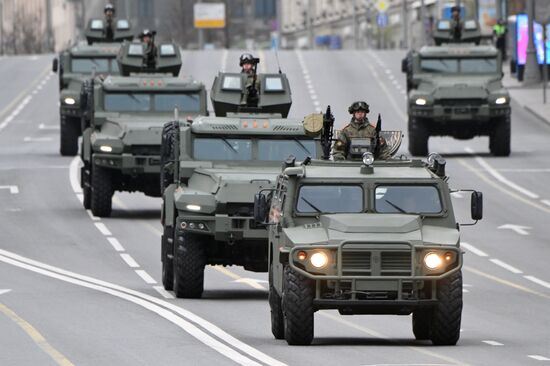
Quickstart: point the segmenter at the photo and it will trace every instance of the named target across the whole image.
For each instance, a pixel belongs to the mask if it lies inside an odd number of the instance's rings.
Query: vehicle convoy
[[[269,297],[272,331],[275,338],[282,339],[293,345],[306,345],[312,342],[314,335],[314,312],[323,309],[337,309],[342,315],[365,314],[382,314],[411,315],[415,339],[430,340],[437,345],[454,345],[459,340],[462,305],[462,252],[460,246],[460,230],[455,218],[445,171],[445,160],[437,154],[431,154],[427,162],[405,158],[375,161],[368,151],[364,156],[364,162],[342,162],[314,161],[283,167],[273,191],[260,191],[255,198],[255,218],[258,225],[266,224],[269,229]],[[472,220],[482,219],[482,193],[473,191],[471,204]]]
[[[320,158],[323,145],[330,149],[329,122],[323,121],[322,114],[301,120],[287,117],[291,104],[291,94],[288,79],[284,73],[254,75],[255,81],[249,85],[257,90],[244,90],[248,75],[236,73],[219,73],[212,84],[211,97],[216,116],[201,116],[190,122],[171,123],[166,125],[163,133],[162,170],[162,184],[164,188],[162,222],[164,229],[161,254],[162,266],[162,282],[166,290],[174,290],[177,297],[196,298],[202,295],[204,287],[204,270],[206,265],[239,265],[250,271],[267,272],[267,232],[264,226],[255,224],[253,217],[253,206],[254,194],[259,190],[273,187],[282,162],[291,155],[298,159]]]
[[[58,57],[53,60],[52,70],[59,73],[60,115],[60,154],[64,156],[75,156],[78,151],[78,137],[82,134],[81,121],[80,98],[81,87],[84,81],[90,78],[91,74],[104,75],[115,75],[119,73],[116,57],[120,48],[120,43],[125,39],[132,39],[133,37],[130,25],[127,20],[119,19],[116,24],[115,37],[107,42],[104,36],[104,24],[102,19],[91,19],[85,33],[87,40],[79,43],[61,52]]]
[[[188,119],[207,113],[206,91],[204,85],[190,78],[177,78],[181,65],[181,57],[179,49],[175,44],[167,43],[158,46],[158,54],[152,66],[150,62],[145,66],[145,44],[138,42],[124,42],[117,59],[122,76],[97,77],[83,83],[81,104],[84,128],[81,151],[83,166],[81,170],[81,183],[84,197],[83,204],[86,209],[90,209],[95,216],[103,217],[111,215],[112,205],[112,197],[115,191],[140,191],[149,196],[160,197],[161,193],[159,185],[161,133],[164,124],[182,114]]]
[[[510,154],[511,119],[510,95],[502,84],[502,58],[496,47],[476,44],[479,40],[479,27],[474,20],[465,20],[461,43],[450,43],[448,38],[450,23],[443,20],[438,22],[435,38],[437,46],[424,46],[418,51],[411,51],[402,63],[402,71],[407,73],[409,151],[414,155],[425,156],[428,152],[428,140],[430,136],[451,136],[458,139],[470,139],[476,136],[489,136],[489,149],[495,156],[506,156]]]

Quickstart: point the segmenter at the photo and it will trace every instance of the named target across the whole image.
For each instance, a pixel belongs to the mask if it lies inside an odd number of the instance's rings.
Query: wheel
[[[87,210],[91,208],[91,194],[92,196],[91,188],[89,187],[85,187],[81,190],[83,190],[83,207]]]
[[[205,249],[199,239],[199,236],[187,233],[178,234],[174,259],[173,287],[176,297],[181,298],[200,298],[203,292],[204,286],[204,268],[206,264],[206,258]]]
[[[431,329],[430,336],[431,340],[434,345],[455,345],[460,337],[461,316],[463,303],[462,298],[462,273],[459,271],[437,282],[437,295],[438,303],[433,310],[431,320]]]
[[[289,345],[307,345],[311,344],[314,334],[314,312],[313,305],[314,291],[312,281],[287,266],[284,272],[284,288],[282,300],[284,318],[285,338]]]
[[[284,326],[284,317],[282,309],[282,299],[276,291],[273,285],[272,272],[272,266],[270,266],[269,275],[269,294],[268,299],[270,307],[271,319],[271,328],[273,336],[277,339],[285,339]]]
[[[428,144],[429,134],[426,121],[415,117],[409,117],[408,127],[409,139],[409,150],[412,155],[417,156],[427,156],[428,152]]]
[[[412,326],[414,335],[417,340],[430,340],[430,333],[431,309],[420,309],[413,311],[412,319]]]
[[[85,162],[83,167],[81,169],[81,186],[83,193],[83,207],[87,210],[91,208],[91,189],[89,183],[90,170],[89,166],[90,164]]]
[[[178,133],[178,121],[164,124],[162,135],[161,150],[161,171],[160,175],[161,195],[169,185],[174,182],[174,166],[168,166],[167,163],[175,160],[175,155]]]
[[[511,151],[511,128],[510,115],[502,117],[501,119],[495,121],[493,130],[490,136],[490,141],[489,145],[491,153],[497,156],[509,156]]]
[[[80,125],[76,119],[61,114],[60,119],[61,120],[60,127],[60,154],[63,156],[75,156],[78,152],[78,138],[80,134]]]
[[[111,172],[107,169],[94,165],[92,170],[91,185],[91,210],[94,216],[101,217],[106,217],[110,216],[112,209],[112,197],[114,192],[113,188]]]
[[[161,239],[162,271],[162,283],[165,290],[169,291],[173,290],[174,281],[173,262],[173,247],[174,231],[173,227],[168,227],[164,226],[164,232]]]

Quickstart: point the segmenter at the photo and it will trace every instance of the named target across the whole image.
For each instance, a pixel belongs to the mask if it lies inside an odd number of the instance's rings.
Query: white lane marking
[[[43,123],[42,122],[39,126],[39,129],[42,130],[60,130],[60,126],[56,125],[47,125]]]
[[[79,203],[83,203],[83,199],[84,199],[83,193],[76,193],[76,195],[77,199],[81,202]]]
[[[538,278],[533,276],[527,275],[529,276],[524,276],[524,278],[544,287],[548,289],[550,289],[550,283],[549,283]]]
[[[464,198],[464,197],[463,193],[459,192],[451,192],[451,196],[454,198],[460,199]]]
[[[133,258],[130,254],[125,253],[121,253],[120,255],[121,257],[126,263],[129,267],[133,268],[137,268],[141,267],[139,265]]]
[[[171,293],[167,291],[161,286],[153,286],[154,289],[162,296],[167,299],[175,299],[175,298]]]
[[[11,289],[0,289],[0,295],[2,295],[11,291]]]
[[[119,286],[98,280],[92,278],[71,273],[72,277],[58,273],[64,271],[53,267],[58,271],[52,271],[48,270],[9,258],[9,256],[0,255],[0,261],[52,278],[76,285],[108,294],[130,302],[142,307],[160,316],[174,324],[202,343],[235,362],[242,365],[246,365],[261,366],[258,362],[239,353],[235,350],[224,344],[191,323],[192,319],[186,320],[169,311],[176,307],[169,303],[151,296]],[[265,356],[264,358],[259,360],[270,365],[279,366],[284,364],[274,359],[247,345],[251,349]],[[195,317],[202,320],[203,319],[190,312]],[[232,339],[233,337],[222,331],[224,333]],[[272,360],[266,363],[264,359]],[[187,312],[186,310],[179,308],[183,312]],[[239,349],[234,343],[232,346]],[[50,266],[42,264],[42,266],[50,267]],[[160,306],[170,308],[168,310]],[[0,250],[4,254],[7,252]],[[13,255],[13,253],[6,253]]]
[[[82,282],[84,287],[95,288],[90,286],[99,285],[103,288],[97,290],[107,293],[112,293],[105,290],[112,290],[120,292],[124,295],[130,295],[141,300],[145,300],[151,303],[162,306],[193,322],[212,334],[241,351],[257,359],[266,364],[274,366],[284,366],[287,365],[267,355],[232,336],[213,324],[193,313],[185,309],[160,299],[143,293],[91,277],[78,274],[49,265],[0,249],[0,260],[10,264],[65,281],[73,283]],[[196,338],[203,342],[203,337],[198,337],[186,328],[179,326],[184,330]],[[193,324],[187,323],[195,330],[204,333]],[[211,347],[221,353],[218,348]],[[210,337],[207,333],[205,336]]]
[[[544,205],[550,206],[550,200],[541,200],[541,203],[546,204]]]
[[[491,257],[490,261],[495,264],[513,273],[517,274],[521,274],[524,272],[520,270],[498,259],[492,258]]]
[[[488,257],[488,254],[470,244],[465,242],[461,242],[461,246],[474,254],[481,257]]]
[[[317,96],[317,94],[309,76],[309,71],[305,62],[305,60],[301,51],[295,48],[295,51],[300,67],[302,71],[303,75],[313,106],[318,110],[320,106],[320,103],[317,98],[313,98]]]
[[[260,282],[263,283],[267,283],[267,281],[262,280],[258,280],[251,278],[240,278],[233,281],[233,282],[246,284],[252,287],[253,288],[261,290],[265,290],[265,287],[260,284]]]
[[[550,361],[550,358],[545,357],[540,355],[528,355],[527,357],[534,359],[538,361]]]
[[[10,185],[8,186],[0,186],[0,189],[6,189],[10,191],[10,194],[17,194],[19,193],[19,189],[18,186],[14,185]]]
[[[30,101],[32,99],[32,95],[27,95],[22,101],[11,113],[8,117],[5,118],[3,122],[0,123],[0,131],[8,126],[23,109]]]
[[[88,209],[89,210],[86,210],[87,213],[92,221],[99,221],[100,219],[100,218],[93,215],[92,211]],[[82,194],[81,194],[82,196],[84,195]]]
[[[225,48],[222,52],[221,63],[221,72],[225,72],[227,67],[228,54],[228,50],[226,49]]]
[[[463,284],[463,288],[464,287],[470,288],[474,286],[470,284],[469,284]]]
[[[95,222],[97,223],[94,223],[96,227],[103,235],[108,236],[112,236],[112,234],[108,228],[104,224],[100,222]]]
[[[470,147],[466,147],[464,150],[470,154],[474,155],[475,159],[478,163],[481,166],[491,175],[500,182],[530,198],[534,199],[538,199],[540,196],[524,188],[509,180],[503,176],[498,172],[488,163],[481,157],[475,155],[475,152]]]
[[[26,136],[23,141],[26,142],[46,142],[51,141],[54,139],[50,137],[32,137]]]
[[[501,343],[496,341],[490,340],[486,340],[482,341],[482,342],[492,346],[502,346],[505,345]]]
[[[69,169],[69,173],[70,183],[72,188],[75,193],[81,193],[82,191],[79,180],[78,179],[78,171],[80,168],[80,157],[77,156],[71,161]]]
[[[124,252],[125,250],[121,243],[116,238],[112,237],[108,237],[107,239],[109,242],[117,252]]]
[[[518,234],[524,236],[529,235],[529,232],[527,230],[533,229],[530,227],[525,226],[510,224],[506,224],[498,227],[498,229],[507,229],[512,230]]]
[[[157,284],[157,281],[150,276],[145,270],[135,270],[136,273],[148,284]]]
[[[468,289],[464,289],[463,287],[463,293],[469,293],[469,290]]]

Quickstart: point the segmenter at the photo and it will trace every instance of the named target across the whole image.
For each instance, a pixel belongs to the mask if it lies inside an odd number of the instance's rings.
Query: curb
[[[541,121],[549,125],[550,125],[550,120],[544,117],[535,111],[530,107],[525,105],[523,108],[530,113],[535,117]]]

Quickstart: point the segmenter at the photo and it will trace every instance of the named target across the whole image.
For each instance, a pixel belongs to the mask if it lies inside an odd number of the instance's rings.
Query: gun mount
[[[122,45],[117,58],[121,75],[128,76],[133,73],[168,73],[178,77],[182,64],[180,51],[177,45],[171,43],[161,44],[158,46],[153,46],[152,50],[154,51],[153,56],[148,52],[146,44],[137,41],[129,42],[125,41]]]
[[[105,43],[122,42],[125,40],[132,40],[134,37],[131,24],[127,19],[118,19],[111,22],[101,19],[91,19],[86,27],[85,34],[88,44],[90,45],[94,43]]]
[[[481,39],[481,33],[479,23],[475,20],[471,19],[458,23],[454,23],[449,20],[439,20],[433,35],[436,46],[446,43],[472,43],[479,44]],[[459,29],[452,29],[453,26]]]

